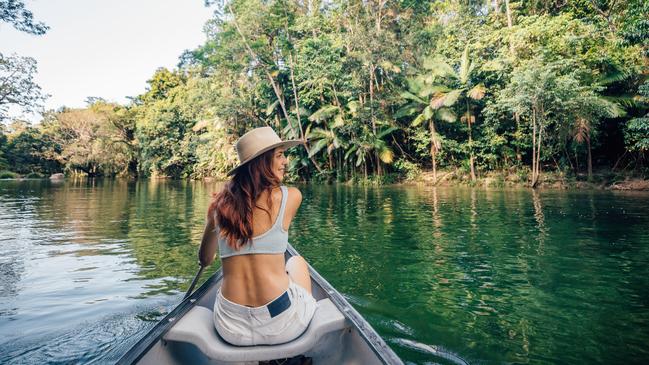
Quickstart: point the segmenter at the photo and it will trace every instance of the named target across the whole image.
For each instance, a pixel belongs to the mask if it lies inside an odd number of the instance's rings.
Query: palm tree
[[[376,154],[379,160],[387,164],[393,163],[394,154],[388,145],[388,143],[382,139],[400,128],[394,127],[388,127],[384,129],[379,128],[376,135],[370,132],[367,126],[363,126],[363,132],[356,138],[352,140],[352,146],[347,151],[345,155],[345,159],[355,160],[355,166],[358,167],[363,165],[364,177],[366,181],[368,177],[367,166],[367,158],[370,157],[372,152]]]
[[[594,128],[594,124],[599,120],[603,118],[616,118],[624,116],[626,112],[621,105],[606,98],[598,95],[591,91],[580,96],[578,104],[580,105],[572,127],[571,133],[574,140],[579,144],[586,143],[587,149],[587,165],[588,179],[592,180],[592,148],[591,144],[592,132]]]
[[[309,157],[313,157],[326,147],[326,150],[329,163],[329,168],[333,170],[334,168],[333,152],[337,149],[346,147],[347,143],[342,140],[341,135],[338,130],[345,125],[346,120],[345,116],[346,112],[352,113],[355,110],[356,102],[349,102],[345,108],[336,104],[326,104],[322,106],[307,118],[311,123],[307,128],[306,137],[315,143],[311,150]],[[316,124],[320,124],[324,127],[317,127]]]
[[[427,99],[432,95],[440,91],[449,91],[446,87],[433,86],[426,82],[425,77],[419,77],[409,80],[409,91],[403,92],[401,96],[411,101],[395,113],[395,118],[399,118],[416,114],[416,117],[412,120],[411,125],[415,127],[427,122],[430,130],[431,145],[430,150],[433,172],[433,182],[437,183],[436,164],[436,154],[441,150],[441,136],[436,132],[435,123],[436,120],[440,121],[453,122],[458,118],[450,107],[444,106],[435,108],[432,102],[433,98]]]
[[[334,170],[333,151],[343,146],[343,142],[337,132],[333,124],[327,128],[326,124],[324,128],[317,127],[307,133],[307,138],[308,138],[315,143],[311,149],[309,156],[310,157],[314,156],[326,147],[329,164],[329,169]]]
[[[455,69],[439,56],[430,57],[425,60],[423,66],[428,72],[420,76],[423,80],[431,85],[425,90],[430,96],[430,106],[432,110],[438,110],[445,107],[449,108],[457,104],[459,100],[463,97],[466,107],[466,111],[461,118],[462,121],[467,123],[468,131],[468,142],[471,179],[475,182],[476,178],[474,163],[473,146],[471,125],[475,123],[475,117],[471,111],[471,100],[479,100],[484,97],[486,90],[485,86],[481,83],[476,85],[472,85],[471,78],[475,65],[469,58],[469,48],[467,44],[462,55],[458,70]]]

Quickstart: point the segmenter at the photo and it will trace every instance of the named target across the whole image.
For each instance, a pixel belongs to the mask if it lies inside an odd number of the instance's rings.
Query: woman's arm
[[[288,195],[287,204],[282,227],[286,231],[287,231],[301,204],[302,200],[302,195],[299,189],[294,187],[288,187]]]
[[[214,217],[208,213],[207,219],[202,238],[201,243],[199,250],[199,262],[202,267],[206,267],[210,265],[214,260],[216,255],[217,247],[217,241],[218,235],[215,231],[216,226],[214,221]]]

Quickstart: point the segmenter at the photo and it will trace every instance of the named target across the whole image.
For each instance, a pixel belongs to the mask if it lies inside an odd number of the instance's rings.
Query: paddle
[[[190,286],[183,299],[184,300],[188,298],[191,294],[197,282],[205,267],[201,265]]]

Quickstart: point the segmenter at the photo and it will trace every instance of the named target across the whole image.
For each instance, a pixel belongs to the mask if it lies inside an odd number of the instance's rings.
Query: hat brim
[[[245,160],[239,163],[239,165],[230,170],[227,174],[227,176],[230,176],[236,172],[240,168],[255,158],[268,151],[280,147],[289,148],[306,143],[304,140],[287,140],[289,141],[284,141],[273,144],[262,149],[257,152]]]

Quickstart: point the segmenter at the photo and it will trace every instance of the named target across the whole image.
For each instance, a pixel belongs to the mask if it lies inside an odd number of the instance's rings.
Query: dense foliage
[[[432,168],[435,181],[439,167],[474,180],[490,171],[523,172],[533,187],[545,169],[567,174],[592,176],[594,169],[634,169],[644,174],[648,154],[647,89],[649,23],[644,0],[490,1],[335,0],[330,2],[277,0],[235,0],[221,3],[205,2],[216,10],[205,28],[208,39],[201,47],[184,53],[176,70],[157,69],[145,93],[133,98],[129,105],[114,105],[101,100],[90,100],[87,109],[49,111],[40,125],[19,131],[10,127],[0,138],[0,164],[16,167],[21,153],[43,161],[20,166],[22,170],[46,172],[54,166],[91,175],[163,176],[200,178],[210,176],[221,177],[237,161],[232,145],[238,136],[253,127],[271,125],[285,138],[308,138],[308,144],[291,152],[292,178],[328,180],[382,179],[394,173],[413,178],[423,169]],[[31,145],[21,142],[21,152],[12,147],[26,133],[41,142]]]

